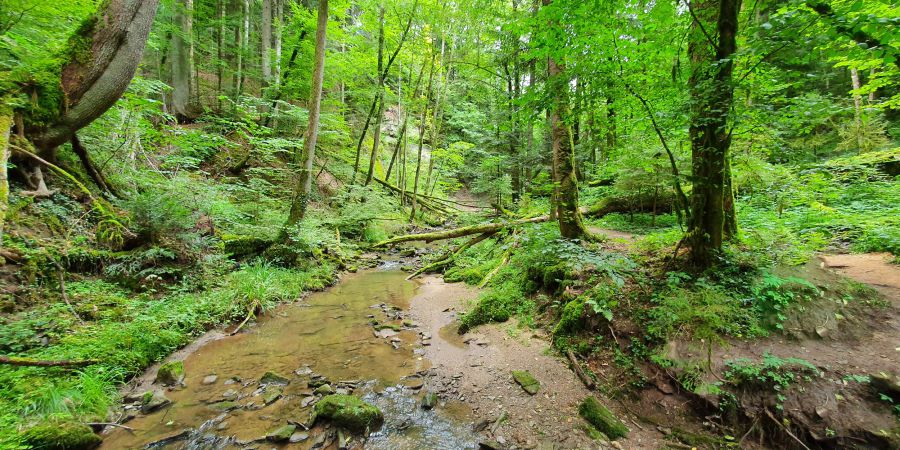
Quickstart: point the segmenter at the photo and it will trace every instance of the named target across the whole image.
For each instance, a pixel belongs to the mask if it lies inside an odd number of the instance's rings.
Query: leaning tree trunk
[[[549,81],[555,102],[551,109],[552,161],[557,189],[556,210],[561,236],[570,239],[583,238],[587,233],[582,222],[581,214],[578,208],[578,189],[576,176],[574,168],[574,151],[571,134],[565,120],[569,113],[569,80],[565,74],[565,65],[554,57],[549,57]],[[551,5],[552,0],[543,0],[543,6]],[[560,23],[553,21],[551,27],[559,27]]]
[[[295,225],[304,218],[306,211],[311,191],[313,177],[312,173],[315,156],[315,147],[317,142],[324,71],[326,38],[327,34],[328,6],[328,0],[320,0],[319,4],[316,33],[315,64],[313,75],[309,108],[309,123],[303,150],[302,160],[303,165],[295,187],[293,199],[286,228]]]
[[[26,136],[44,154],[52,154],[56,147],[70,141],[74,133],[100,116],[118,100],[127,88],[140,62],[158,4],[158,0],[110,0],[103,2],[104,8],[97,12],[93,26],[81,28],[85,34],[74,40],[87,51],[74,51],[61,68],[60,85],[65,101],[60,107],[58,116],[51,121],[26,125]]]
[[[725,230],[726,212],[725,189],[730,183],[725,177],[729,175],[726,164],[731,137],[727,126],[733,100],[732,74],[736,49],[737,18],[741,0],[706,0],[692,5],[694,21],[692,25],[688,50],[691,60],[692,70],[689,83],[692,100],[692,116],[689,131],[692,148],[692,170],[693,184],[688,239],[691,250],[691,262],[698,267],[712,266],[714,253],[721,249]],[[718,37],[715,41],[709,33],[714,23]]]

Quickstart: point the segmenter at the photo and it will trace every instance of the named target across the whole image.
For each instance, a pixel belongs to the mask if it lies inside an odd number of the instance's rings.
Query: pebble
[[[215,384],[218,378],[216,375],[209,375],[205,377],[204,377],[202,381],[201,382],[202,385],[210,385]]]

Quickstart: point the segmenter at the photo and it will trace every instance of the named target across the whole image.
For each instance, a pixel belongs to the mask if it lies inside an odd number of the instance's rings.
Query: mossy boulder
[[[224,234],[220,236],[224,245],[224,252],[236,258],[243,258],[257,255],[261,253],[271,246],[272,242],[258,237],[239,235]]]
[[[618,439],[626,436],[629,430],[622,422],[595,398],[589,395],[579,406],[579,414],[589,423],[612,440]]]
[[[527,371],[523,371],[515,370],[511,372],[514,380],[530,395],[535,395],[539,390],[540,386],[540,382],[536,379]]]
[[[322,398],[315,406],[314,412],[317,418],[329,419],[335,424],[355,432],[364,432],[379,427],[384,419],[381,411],[373,405],[367,403],[355,396],[349,395],[333,394]]]
[[[22,434],[23,442],[33,448],[47,450],[82,450],[91,449],[98,446],[102,440],[89,426],[73,421],[65,421],[61,422],[51,422],[39,424],[30,428]]]
[[[176,385],[181,383],[184,379],[184,366],[183,361],[173,361],[161,365],[157,373],[155,382],[165,385]]]

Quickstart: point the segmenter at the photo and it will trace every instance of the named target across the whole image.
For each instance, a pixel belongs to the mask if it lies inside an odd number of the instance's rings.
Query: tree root
[[[86,149],[84,148],[76,134],[73,134],[70,141],[74,152],[78,157],[85,171],[98,188],[102,191],[117,197],[120,196],[117,190],[106,178],[103,174],[93,163]]]

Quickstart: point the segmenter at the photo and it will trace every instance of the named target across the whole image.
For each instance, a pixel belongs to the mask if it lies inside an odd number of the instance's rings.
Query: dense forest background
[[[0,182],[0,228],[2,239],[0,356],[22,364],[0,366],[0,446],[29,446],[22,430],[51,421],[103,422],[117,401],[115,387],[203,332],[332,284],[338,272],[363,267],[359,256],[399,234],[457,230],[414,266],[486,288],[462,322],[463,329],[517,315],[524,326],[549,328],[556,347],[589,357],[615,318],[644,324],[629,348],[611,350],[628,378],[640,360],[663,365],[665,343],[675,338],[711,341],[778,335],[803,300],[866,297],[859,286],[829,292],[784,267],[804,267],[817,252],[900,252],[900,8],[889,0],[686,1],[300,0],[128,0],[52,2],[1,0],[0,10],[0,143],[4,149]],[[602,236],[610,228],[642,236],[626,252]],[[34,361],[80,361],[78,369],[34,367]],[[893,400],[873,399],[890,417]]]

